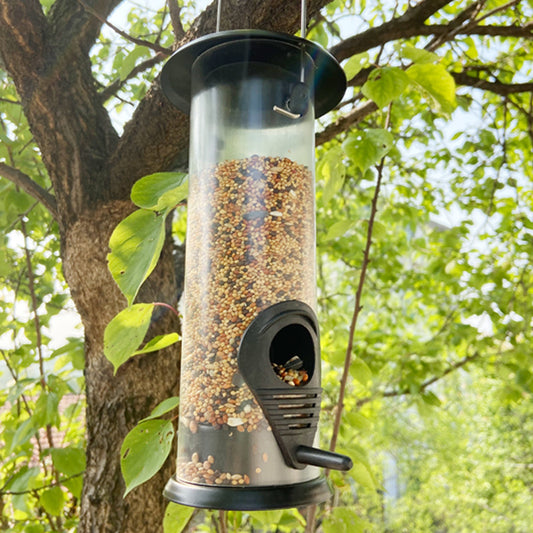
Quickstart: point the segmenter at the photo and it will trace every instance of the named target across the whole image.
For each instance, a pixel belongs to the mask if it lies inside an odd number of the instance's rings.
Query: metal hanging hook
[[[283,107],[276,105],[273,106],[273,111],[290,119],[296,120],[302,117],[305,113],[308,107],[308,90],[305,84],[305,80],[304,57],[305,53],[303,47],[301,50],[301,55],[300,84],[293,87],[291,94],[289,98]],[[301,29],[300,27],[301,38],[304,39],[306,35],[307,19],[306,0],[301,0]]]
[[[307,19],[306,0],[301,0],[301,38],[305,38],[306,35]]]
[[[216,32],[217,34],[220,30],[221,9],[221,0],[218,0],[217,5],[217,11],[216,28]]]

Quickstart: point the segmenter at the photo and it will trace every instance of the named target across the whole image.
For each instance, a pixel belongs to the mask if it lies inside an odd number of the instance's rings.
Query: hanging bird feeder
[[[330,54],[308,40],[270,31],[221,31],[192,42],[172,55],[161,75],[162,90],[176,107],[191,114],[189,169],[190,183],[188,210],[177,475],[167,483],[164,496],[180,504],[205,508],[246,510],[296,507],[326,500],[330,493],[318,467],[346,470],[352,466],[348,457],[315,448],[321,397],[319,330],[316,315],[314,172],[314,120],[334,107],[344,95],[346,80],[341,67]]]

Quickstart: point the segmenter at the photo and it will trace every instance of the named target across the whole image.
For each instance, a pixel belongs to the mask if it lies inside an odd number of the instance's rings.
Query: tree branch
[[[457,35],[477,35],[484,36],[507,37],[515,37],[520,38],[533,39],[533,23],[528,23],[523,26],[509,25],[511,26],[493,25],[475,25],[470,27],[462,28],[457,32]],[[417,35],[423,36],[432,35],[438,36],[447,33],[449,29],[448,25],[440,25],[425,25],[418,30]]]
[[[140,73],[153,67],[166,59],[167,55],[160,53],[156,53],[154,56],[136,65],[124,79],[117,79],[107,87],[100,92],[102,102],[104,102],[112,96],[128,81],[136,76]]]
[[[423,0],[414,6],[408,8],[402,16],[393,19],[377,27],[371,28],[353,37],[347,39],[332,47],[329,51],[340,61],[341,61],[351,56],[400,38],[408,38],[419,34],[420,29],[424,27],[424,22],[432,15],[452,1],[449,0]]]
[[[109,27],[119,35],[129,41],[137,45],[146,47],[151,49],[166,56],[170,55],[172,51],[155,43],[134,37],[125,32],[114,25],[92,8],[83,0],[78,0],[85,10],[101,22]]]
[[[76,0],[56,0],[51,7],[48,19],[52,29],[51,34],[55,40],[60,42],[62,47],[69,48],[78,48],[84,53],[88,53],[99,33],[101,29],[102,20],[94,16],[87,10]],[[109,16],[116,6],[120,4],[123,0],[85,0],[88,5],[99,13],[104,19]]]
[[[422,2],[416,6],[407,10],[401,17],[393,19],[377,27],[371,28],[359,34],[344,40],[331,48],[330,52],[340,61],[354,55],[397,39],[404,39],[417,36],[430,36],[441,37],[449,34],[451,30],[454,35],[481,35],[533,39],[533,22],[530,21],[521,26],[515,25],[504,26],[500,25],[480,25],[480,21],[485,19],[490,13],[464,24],[476,10],[480,3],[476,2],[468,7],[448,24],[436,24],[428,25],[424,23],[430,15],[434,13],[434,8],[416,11],[426,2]],[[427,17],[421,18],[428,13]],[[441,2],[445,4],[450,2]]]
[[[460,360],[452,364],[439,375],[428,379],[421,384],[419,388],[419,392],[422,392],[435,383],[455,371],[463,367],[474,360],[480,357],[480,352],[476,352],[470,356],[466,356]],[[407,387],[399,390],[393,390],[381,392],[365,398],[359,399],[356,404],[358,408],[359,408],[375,399],[379,398],[388,397],[388,398],[402,396],[411,394],[411,389]]]
[[[315,141],[316,146],[318,146],[333,139],[339,134],[346,131],[356,124],[362,121],[366,117],[378,109],[377,105],[372,101],[368,101],[356,107],[345,115],[341,117],[316,134]]]
[[[25,114],[54,188],[57,206],[56,217],[62,228],[78,218],[86,207],[104,199],[108,191],[109,174],[105,166],[108,156],[116,147],[118,136],[105,109],[98,96],[89,58],[80,41],[76,41],[76,29],[87,28],[87,18],[91,18],[75,0],[57,0],[47,21],[38,2],[32,1],[16,2],[0,0],[0,50],[6,71],[10,74],[21,100]],[[108,7],[118,0],[92,0]]]
[[[0,495],[20,495],[36,493],[49,488],[60,485],[69,480],[74,479],[83,475],[84,471],[58,480],[34,489],[29,489],[21,491],[0,490]]]
[[[40,202],[50,212],[54,219],[58,219],[57,205],[55,197],[39,185],[28,176],[19,170],[9,166],[4,163],[0,163],[0,176],[4,177],[18,186],[28,194]]]
[[[185,35],[185,31],[181,19],[181,8],[179,4],[178,0],[166,0],[169,11],[170,17],[172,23],[173,31],[175,37],[177,41],[181,40]]]
[[[365,248],[363,252],[363,258],[359,280],[356,291],[354,309],[350,326],[344,366],[340,384],[339,398],[338,398],[333,426],[332,436],[329,447],[330,451],[335,451],[343,412],[345,392],[347,384],[352,357],[353,347],[355,332],[359,315],[362,308],[361,299],[366,276],[367,269],[370,262],[370,252],[372,241],[374,223],[377,212],[377,204],[381,188],[385,158],[383,157],[377,166],[377,178],[374,193],[372,200],[366,238]],[[389,105],[387,116],[385,130],[390,127],[391,105]]]
[[[507,96],[511,94],[529,92],[533,92],[533,82],[513,84],[508,84],[498,81],[492,81],[484,80],[469,74],[467,69],[461,72],[451,72],[451,74],[454,78],[456,83],[459,85],[467,86],[492,92],[502,96]]]

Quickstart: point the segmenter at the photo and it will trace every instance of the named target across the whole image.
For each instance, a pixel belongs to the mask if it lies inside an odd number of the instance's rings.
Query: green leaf
[[[343,148],[352,161],[363,173],[373,165],[379,162],[392,148],[394,139],[391,133],[382,129],[370,129],[363,131],[355,131],[343,144]]]
[[[133,186],[131,193],[131,200],[139,207],[152,210],[160,211],[174,207],[186,198],[188,193],[188,186],[187,175],[183,173],[173,172],[161,172],[148,175],[138,180]]]
[[[125,80],[130,73],[134,68],[138,62],[139,59],[150,54],[146,47],[137,46],[133,49],[122,61],[118,68],[118,74],[121,80]]]
[[[10,445],[8,453],[12,453],[17,447],[27,443],[36,432],[39,425],[36,425],[36,421],[31,417],[19,424],[16,430]]]
[[[83,481],[83,475],[77,475],[84,472],[86,464],[85,457],[85,453],[82,448],[70,446],[65,448],[55,448],[51,449],[51,454],[53,463],[56,470],[65,476],[72,478],[61,483],[70,490],[74,497],[80,498],[81,496]]]
[[[179,404],[179,397],[174,396],[164,400],[153,409],[150,415],[142,420],[141,422],[159,417],[168,412],[176,408]]]
[[[281,518],[283,514],[284,510],[271,510],[267,511],[254,511],[249,513],[253,521],[253,525],[261,529],[266,529],[270,526],[277,525]]]
[[[143,209],[134,212],[118,224],[111,236],[109,244],[111,251],[108,255],[108,263],[109,269],[119,288],[127,299],[129,306],[133,303],[140,287],[156,265],[165,239],[165,220],[169,210],[160,213]]]
[[[324,519],[322,523],[322,529],[324,533],[348,533],[346,526],[343,521],[339,518],[332,515],[327,515]]]
[[[354,358],[350,366],[350,372],[353,377],[358,380],[361,384],[366,386],[372,379],[372,373],[370,369],[366,363],[362,359],[358,358]]]
[[[8,262],[7,253],[6,255],[5,250],[1,249],[0,250],[0,276],[3,277],[7,276],[12,270],[12,268]]]
[[[69,446],[71,447],[59,448],[53,448],[50,450],[54,466],[57,471],[67,476],[72,476],[81,473],[85,470],[85,453],[82,448]]]
[[[345,63],[344,68],[345,73],[348,80],[350,80],[356,76],[368,63],[369,56],[367,52],[362,52],[364,53],[357,54],[353,56]]]
[[[167,347],[179,341],[181,337],[176,332],[168,334],[157,336],[152,339],[141,349],[135,351],[133,355],[135,355],[157,351]]]
[[[32,524],[26,525],[24,529],[24,533],[44,533],[44,526],[39,523],[35,523],[37,524]]]
[[[55,486],[41,492],[39,501],[47,513],[53,516],[60,516],[62,513],[65,501],[65,496],[62,490],[59,486]]]
[[[325,181],[325,185],[322,197],[324,204],[328,203],[340,190],[344,182],[346,174],[346,168],[343,161],[344,154],[343,149],[339,146],[335,146],[326,153],[319,165],[319,171]]]
[[[433,392],[429,391],[425,391],[422,395],[422,398],[425,403],[432,406],[438,407],[442,404],[440,400]]]
[[[355,221],[349,220],[342,220],[335,223],[330,226],[324,239],[326,241],[333,240],[342,236],[350,229],[355,225]]]
[[[337,533],[340,531],[344,531],[347,533],[363,533],[369,523],[361,518],[353,507],[336,507],[328,514],[324,520],[323,527],[324,533]]]
[[[120,451],[121,459],[121,469],[126,485],[124,497],[134,488],[148,480],[159,471],[171,451],[174,429],[171,421],[158,419],[144,421],[137,425],[126,435]]]
[[[426,50],[414,47],[414,46],[408,43],[404,43],[400,46],[396,47],[400,54],[400,56],[413,62],[414,63],[426,64],[427,63],[436,63],[440,58],[435,54]]]
[[[384,67],[375,70],[370,74],[367,81],[361,89],[362,93],[368,98],[374,101],[380,109],[386,106],[393,100],[400,96],[409,83],[409,79],[404,71],[397,67]]]
[[[176,504],[177,503],[170,502],[167,506],[164,517],[163,526],[164,533],[181,533],[185,528],[189,522],[194,512],[194,508]]]
[[[349,427],[355,428],[362,431],[367,432],[372,428],[372,422],[366,417],[360,413],[356,411],[349,411],[351,412],[343,411],[343,418],[346,422]]]
[[[36,488],[38,484],[36,480],[40,473],[40,468],[36,466],[30,468],[23,466],[11,479],[5,487],[7,489],[11,491],[16,492],[32,489]]]
[[[455,89],[455,81],[442,64],[415,64],[406,71],[407,76],[412,80],[422,93],[429,97],[434,106],[446,114],[450,114],[456,108]]]
[[[54,392],[42,392],[37,401],[33,415],[34,421],[39,427],[44,427],[48,425],[59,427],[60,421],[59,408],[59,397]]]
[[[362,463],[358,462],[354,462],[353,468],[348,472],[358,484],[371,490],[376,490],[376,484],[373,476],[367,466]]]
[[[142,342],[148,330],[152,314],[154,308],[154,304],[147,304],[135,304],[125,309],[115,316],[107,326],[104,333],[104,353],[109,361],[113,364],[115,372],[125,362],[134,355]]]

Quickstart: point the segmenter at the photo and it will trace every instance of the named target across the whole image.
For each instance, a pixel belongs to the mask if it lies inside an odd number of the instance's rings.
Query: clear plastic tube
[[[290,51],[285,44],[279,58],[270,56],[265,61],[246,50],[232,50],[230,45],[222,45],[202,54],[193,65],[191,120],[190,170],[181,383],[181,396],[177,478],[192,483],[227,486],[267,486],[302,482],[318,477],[318,470],[314,467],[297,470],[286,465],[263,413],[238,371],[237,354],[242,335],[259,312],[279,302],[297,299],[316,309],[314,175],[314,114],[311,90],[312,60],[296,46]]]

